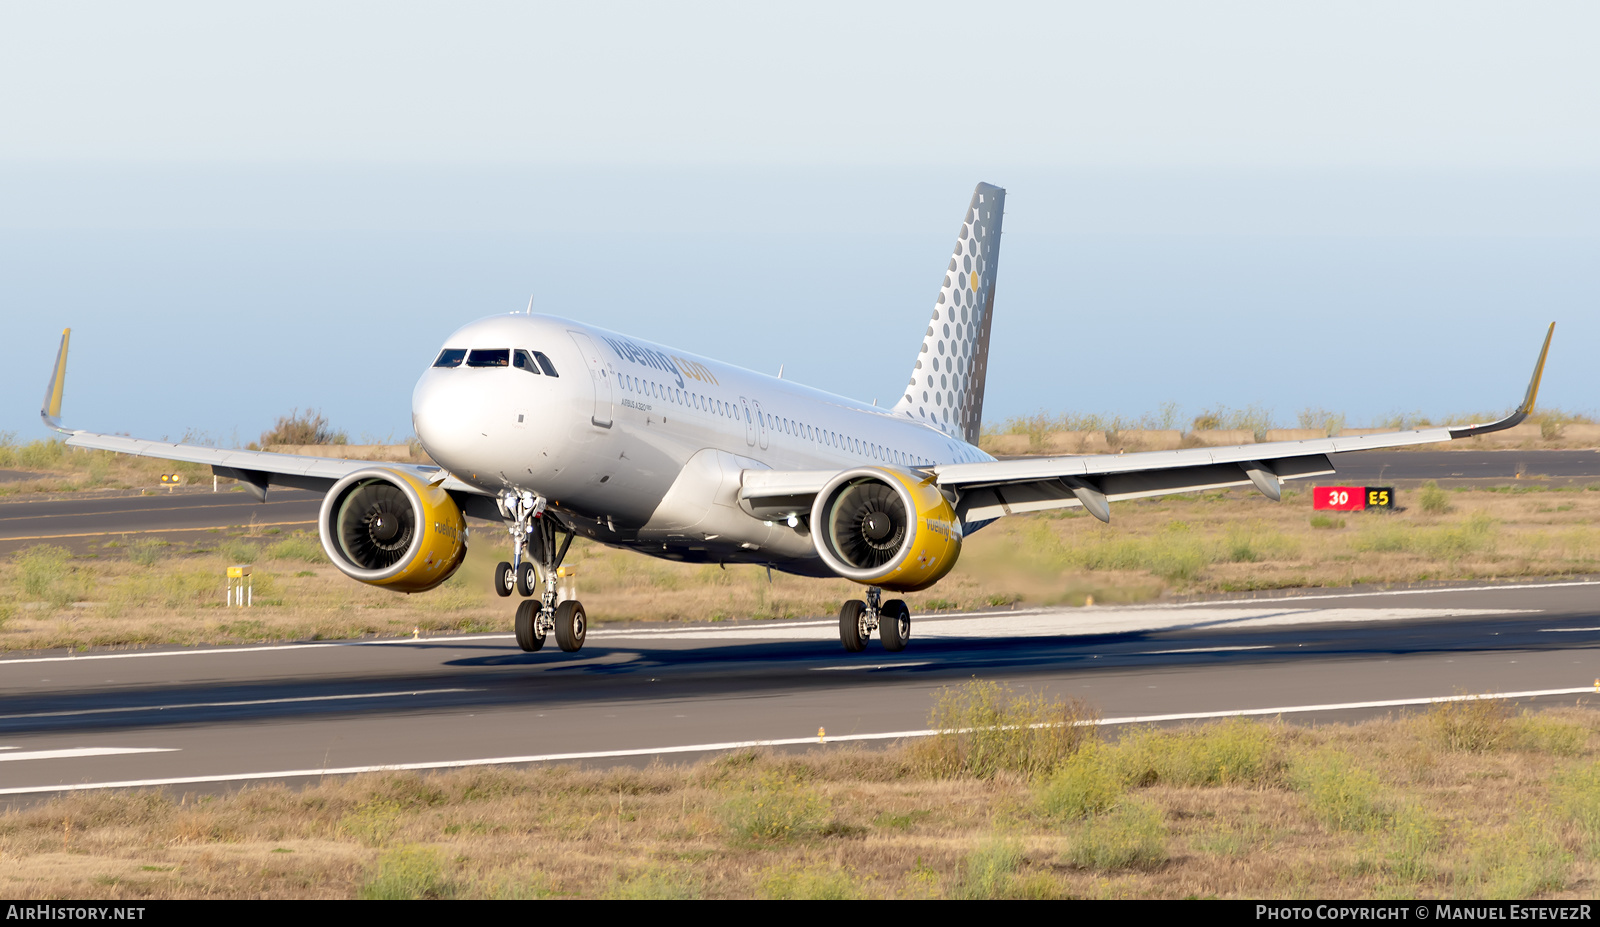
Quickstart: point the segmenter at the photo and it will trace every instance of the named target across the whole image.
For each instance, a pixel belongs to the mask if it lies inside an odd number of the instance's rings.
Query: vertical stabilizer
[[[950,264],[943,279],[932,317],[903,397],[892,411],[928,424],[975,446],[979,440],[1005,190],[982,182],[976,188],[962,222]]]

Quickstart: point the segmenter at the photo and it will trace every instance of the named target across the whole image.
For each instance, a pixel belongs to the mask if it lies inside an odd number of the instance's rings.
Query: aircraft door
[[[756,445],[756,428],[748,402],[744,397],[741,397],[741,406],[742,416],[746,425],[746,438],[748,447]]]
[[[765,419],[759,401],[752,400],[751,403],[753,407],[756,427],[760,448],[764,450],[768,448],[768,437]]]
[[[608,428],[612,426],[613,389],[609,365],[586,333],[568,330],[584,359],[590,374],[594,393],[594,403],[591,423],[599,427]]]

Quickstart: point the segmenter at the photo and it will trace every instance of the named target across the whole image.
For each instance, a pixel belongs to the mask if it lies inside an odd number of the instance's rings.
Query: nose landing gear
[[[903,600],[895,599],[885,602],[881,601],[882,588],[874,586],[867,589],[867,600],[847,600],[840,611],[840,635],[843,646],[849,652],[864,651],[873,632],[877,632],[884,649],[891,652],[898,652],[904,649],[910,639],[911,619],[909,608]]]
[[[564,652],[577,652],[586,640],[587,620],[583,606],[575,598],[557,602],[560,592],[557,583],[561,565],[575,535],[552,514],[546,511],[546,499],[528,492],[507,491],[499,498],[501,510],[511,522],[510,531],[513,544],[513,562],[502,562],[496,567],[495,590],[500,596],[509,596],[514,588],[521,596],[529,597],[538,591],[539,599],[520,602],[514,621],[515,636],[520,648],[529,653],[541,649],[551,632]]]

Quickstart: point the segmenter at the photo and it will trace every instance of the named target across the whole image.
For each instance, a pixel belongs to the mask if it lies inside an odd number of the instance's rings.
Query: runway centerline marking
[[[1223,603],[1192,603],[1182,606],[1196,617],[1180,621],[1162,620],[1155,616],[1174,614],[1169,606],[1071,608],[965,613],[922,621],[922,639],[1078,637],[1112,634],[1271,627],[1297,625],[1498,616],[1540,613],[1542,609],[1412,608],[1295,608],[1295,599],[1252,601],[1245,607]],[[514,638],[508,633],[461,636],[314,642],[256,646],[146,651],[4,659],[0,665],[75,661],[236,654],[347,647],[446,645]],[[590,631],[589,638],[602,640],[657,637],[661,639],[737,641],[776,640],[795,642],[833,640],[836,622],[821,620],[772,624],[682,628],[632,628]]]
[[[442,689],[332,695],[234,701],[134,706],[0,715],[0,720],[97,715],[112,713],[149,712],[183,709],[250,706],[397,697],[484,691],[477,688],[446,688]]]
[[[86,747],[51,750],[25,751],[14,753],[0,753],[0,762],[103,756],[169,752],[177,752],[179,748],[128,748],[106,747]]]
[[[303,778],[387,771],[403,771],[572,761],[715,752],[764,747],[809,745],[819,743],[815,735],[800,737],[669,746],[651,748],[592,751],[435,761],[226,774],[0,788],[0,795],[31,794],[113,788],[136,788],[288,778]],[[1082,723],[1097,726],[1117,725],[1412,706],[1489,699],[1497,700],[1595,693],[1593,685],[1558,689],[1394,699],[1248,709],[1234,709],[1107,718]],[[935,729],[925,729],[874,733],[824,737],[823,742],[858,742],[929,737],[945,732]]]

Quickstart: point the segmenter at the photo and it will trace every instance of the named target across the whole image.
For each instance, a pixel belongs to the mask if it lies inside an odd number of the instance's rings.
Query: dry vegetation
[[[1034,435],[1034,445],[1043,445],[1043,436],[1052,432],[1106,432],[1111,434],[1127,430],[1240,430],[1253,432],[1260,441],[1267,431],[1279,428],[1319,429],[1330,435],[1337,435],[1348,425],[1346,415],[1317,407],[1304,408],[1291,420],[1278,417],[1274,410],[1259,404],[1236,408],[1221,404],[1211,406],[1189,418],[1177,403],[1166,403],[1156,412],[1137,417],[1088,413],[1036,413],[1008,418],[984,427],[984,435]],[[1510,410],[1496,410],[1431,417],[1420,412],[1396,413],[1372,421],[1368,427],[1397,430],[1493,421],[1502,418]],[[1538,409],[1527,420],[1540,426],[1542,437],[1555,438],[1565,424],[1596,424],[1596,416],[1547,407]],[[1433,445],[1427,449],[1439,449],[1450,445]]]
[[[914,613],[1013,606],[1130,603],[1170,596],[1298,587],[1575,575],[1600,570],[1600,490],[1535,487],[1449,492],[1435,487],[1399,495],[1404,511],[1313,515],[1305,490],[1289,491],[1277,505],[1243,490],[1120,503],[1109,526],[1077,511],[1003,519],[969,538],[955,572],[929,591],[907,596]],[[489,590],[492,565],[503,556],[498,530],[481,529],[464,568],[441,589],[407,597],[346,580],[326,561],[315,536],[241,527],[170,542],[135,536],[110,539],[80,554],[41,544],[0,560],[0,648],[11,649],[356,637],[430,631],[503,631],[509,627],[511,606]],[[579,541],[567,558],[577,573],[577,590],[593,620],[700,621],[828,616],[861,590],[848,581],[796,578],[756,568],[677,564]],[[224,609],[224,567],[242,562],[255,563],[255,608]]]
[[[1475,700],[1443,705],[1424,715],[1348,726],[1305,727],[1241,720],[1171,730],[1131,729],[1112,742],[1095,736],[1091,710],[978,683],[942,693],[933,720],[948,733],[881,751],[820,747],[800,756],[744,751],[694,765],[603,770],[482,768],[433,774],[389,773],[330,780],[298,790],[269,784],[222,796],[92,791],[0,814],[0,884],[14,898],[296,897],[339,898],[981,898],[1160,897],[1328,898],[1363,897],[1544,898],[1593,896],[1600,846],[1600,788],[1595,742],[1600,713],[1579,708],[1521,715],[1499,701]]]

